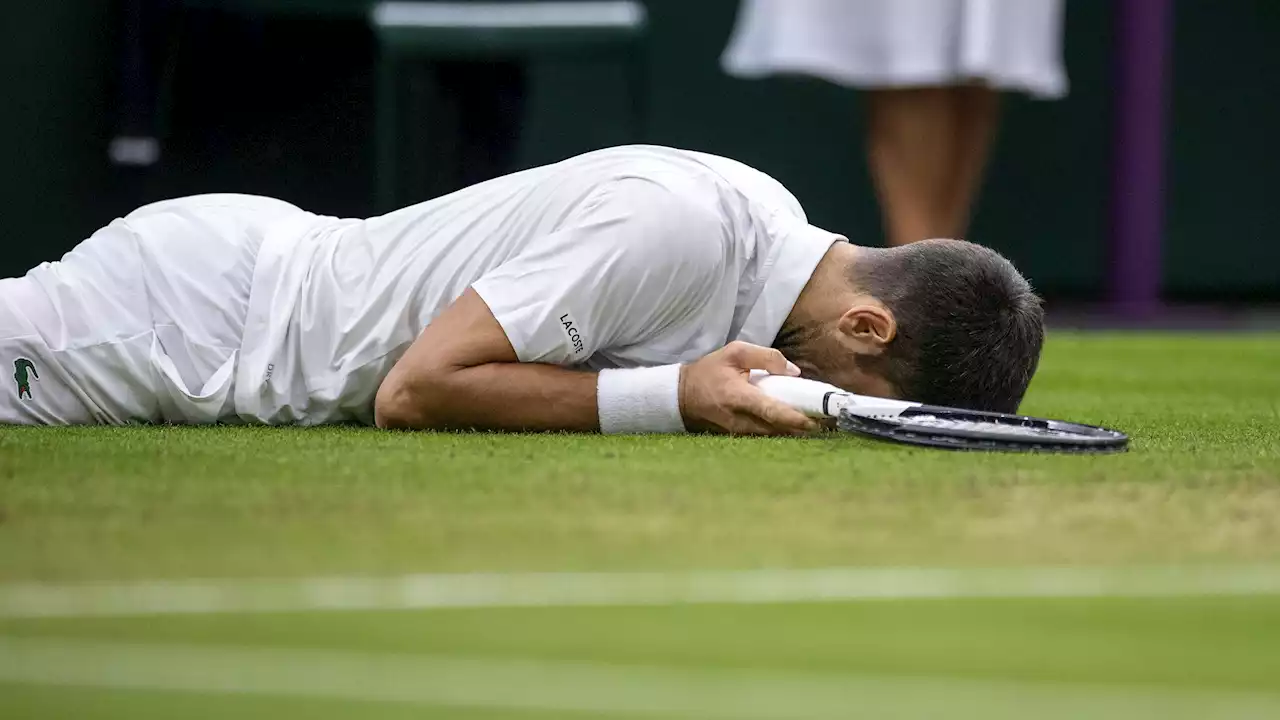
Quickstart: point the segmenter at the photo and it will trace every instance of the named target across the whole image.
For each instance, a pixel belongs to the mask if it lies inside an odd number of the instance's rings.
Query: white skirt
[[[1002,90],[1020,90],[1045,99],[1066,95],[1067,81],[1062,59],[1062,0],[742,0],[735,28],[722,60],[727,73],[748,78],[780,74],[810,75],[846,86],[872,88],[903,88],[981,82]]]

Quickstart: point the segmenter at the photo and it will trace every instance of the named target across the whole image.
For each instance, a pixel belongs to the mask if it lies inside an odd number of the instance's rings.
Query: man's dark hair
[[[903,399],[931,404],[1001,412],[1016,412],[1036,369],[1044,338],[1042,306],[1031,287],[1008,260],[990,249],[967,242],[951,240],[929,240],[894,249],[865,251],[854,265],[852,282],[861,290],[875,296],[895,315],[897,326],[896,335],[882,355],[859,359],[894,385]]]

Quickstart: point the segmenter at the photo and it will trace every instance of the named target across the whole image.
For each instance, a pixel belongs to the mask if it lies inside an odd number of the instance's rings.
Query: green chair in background
[[[644,5],[634,0],[572,1],[543,2],[529,0],[518,2],[462,2],[400,1],[376,3],[369,17],[379,48],[376,73],[375,198],[380,210],[394,209],[400,200],[402,169],[399,161],[408,131],[421,131],[422,122],[406,128],[399,99],[400,87],[406,76],[406,66],[413,61],[438,60],[525,60],[547,56],[572,56],[587,61],[604,57],[620,59],[627,69],[633,141],[642,142],[646,132],[647,61],[644,42],[647,32],[647,13]]]

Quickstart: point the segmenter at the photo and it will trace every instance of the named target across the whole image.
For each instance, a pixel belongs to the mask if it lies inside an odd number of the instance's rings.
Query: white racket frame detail
[[[818,381],[779,375],[771,375],[763,371],[752,371],[750,381],[765,394],[813,418],[838,418],[841,412],[845,410],[863,417],[878,419],[896,418],[905,410],[920,407],[919,403],[852,394],[832,385]]]

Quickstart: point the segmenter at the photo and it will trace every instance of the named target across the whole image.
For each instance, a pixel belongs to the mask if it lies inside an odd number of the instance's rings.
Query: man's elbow
[[[399,378],[388,377],[379,388],[375,398],[374,409],[374,417],[376,426],[383,429],[420,430],[443,429],[447,423],[430,400],[438,395],[430,390],[430,381],[406,382]]]

